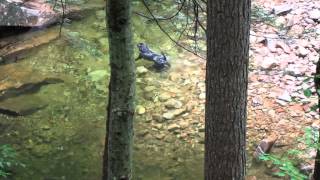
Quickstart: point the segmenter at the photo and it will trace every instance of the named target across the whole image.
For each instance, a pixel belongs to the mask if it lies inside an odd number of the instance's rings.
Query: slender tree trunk
[[[134,107],[135,89],[135,67],[133,55],[131,20],[131,0],[107,0],[107,14],[109,38],[110,56],[111,76],[109,86],[109,99],[107,111],[107,135],[105,141],[105,151],[103,161],[103,180],[127,180],[132,179],[132,152],[133,130]]]
[[[245,176],[246,154],[245,156],[246,134],[246,110],[247,100],[248,68],[249,35],[250,23],[250,0],[209,0],[207,7],[207,58],[206,86],[205,141],[205,180],[243,180]]]
[[[318,107],[320,104],[320,93],[319,95],[318,90],[320,90],[320,57],[319,59],[316,66],[316,73],[314,77],[314,81],[316,90],[318,97]],[[314,180],[320,180],[320,150],[318,149],[317,148],[317,152],[315,160],[314,174],[313,175]],[[320,108],[318,109],[319,111],[319,116],[320,114]],[[319,138],[318,143],[320,143],[320,139]]]

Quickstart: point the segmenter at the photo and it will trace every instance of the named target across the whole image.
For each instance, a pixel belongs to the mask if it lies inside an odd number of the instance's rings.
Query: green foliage
[[[274,165],[279,168],[279,171],[274,173],[274,175],[281,177],[290,176],[290,179],[293,180],[301,180],[308,179],[308,177],[300,172],[298,168],[295,167],[295,165],[289,157],[290,157],[291,152],[289,150],[283,157],[279,157],[274,155],[266,154],[260,156],[260,159],[264,161],[271,161],[273,164]],[[297,153],[299,154],[301,152],[295,152],[294,150],[294,154]]]
[[[312,92],[310,88],[306,89],[303,90],[305,96],[309,98],[310,96],[311,98]]]
[[[296,149],[290,149],[285,153],[281,156],[279,156],[268,154],[264,154],[259,157],[260,160],[266,161],[270,161],[275,166],[279,169],[279,171],[273,174],[280,177],[289,176],[291,180],[304,180],[309,178],[306,175],[302,174],[296,166],[298,161],[299,161],[299,155],[305,154],[305,151],[300,150]],[[298,139],[298,141],[305,144],[307,148],[306,147],[307,150],[316,149],[320,150],[320,144],[318,143],[319,135],[318,131],[310,127],[306,127],[308,128],[305,128],[305,133],[303,137]]]
[[[251,18],[252,22],[263,22],[267,24],[269,24],[273,26],[275,26],[275,17],[261,7],[256,6],[252,6],[251,13]]]
[[[299,140],[299,141],[304,143],[307,147],[307,149],[320,149],[320,143],[318,142],[319,136],[318,130],[316,129],[310,128],[312,127],[307,127],[306,129],[305,127],[305,132],[304,137],[303,137],[297,140]]]
[[[316,94],[312,92],[311,88],[305,88],[307,89],[303,89],[303,92],[306,97],[309,98],[314,95]],[[314,79],[316,79],[320,78],[320,76],[318,75],[314,76],[308,76],[302,81],[305,83],[307,83]],[[317,111],[318,107],[318,104],[315,104],[311,106],[310,109],[312,111]],[[320,89],[317,89],[316,92],[316,93],[319,97],[320,93]]]
[[[26,166],[18,161],[17,162],[16,152],[11,146],[7,145],[1,145],[0,148],[0,178],[3,177],[7,177],[11,174],[10,173],[9,171],[13,168],[19,166],[24,167]]]

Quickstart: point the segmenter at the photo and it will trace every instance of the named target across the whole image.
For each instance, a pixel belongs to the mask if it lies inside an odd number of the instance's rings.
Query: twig
[[[162,32],[173,42],[178,46],[187,51],[199,57],[200,58],[205,60],[205,58],[201,56],[194,52],[195,51],[190,50],[182,45],[171,37],[164,29],[160,24],[158,20],[153,14],[149,7],[146,3],[145,0],[142,0],[143,5],[144,5],[149,13],[152,17],[153,19],[156,23]]]
[[[185,2],[185,0],[183,0],[183,1],[180,7],[176,13],[171,16],[167,17],[157,18],[156,19],[160,21],[165,20],[170,20],[178,15],[181,11],[184,6]],[[148,19],[150,20],[154,20],[153,16],[152,18],[145,15],[139,12],[132,12],[138,15]]]

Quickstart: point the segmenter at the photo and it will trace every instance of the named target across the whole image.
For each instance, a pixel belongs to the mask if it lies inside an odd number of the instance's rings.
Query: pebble
[[[311,52],[302,46],[299,46],[298,48],[297,55],[301,57],[304,57],[306,56]]]
[[[171,109],[177,109],[182,107],[183,105],[184,104],[180,101],[173,99],[169,99],[171,100],[166,101],[164,105],[165,105],[166,108]]]
[[[181,123],[179,124],[181,128],[181,129],[185,129],[189,127],[190,125],[188,121],[181,121],[183,122],[179,122]]]
[[[172,113],[174,112],[169,111],[169,112],[164,113],[162,117],[167,120],[170,120],[174,118],[176,116]]]
[[[144,107],[140,105],[139,104],[136,108],[136,110],[137,114],[141,115],[145,113],[146,111],[145,107]]]
[[[157,114],[153,114],[152,117],[153,121],[154,119],[155,121],[160,123],[164,121],[164,120],[161,115]]]
[[[199,99],[202,100],[206,99],[206,94],[205,93],[201,93],[199,96]]]
[[[163,125],[159,123],[155,124],[152,125],[152,126],[157,129],[160,130],[162,129]]]
[[[180,126],[176,124],[172,124],[168,126],[168,131],[173,132],[171,131],[175,131],[181,128],[180,127]]]
[[[282,100],[287,102],[291,102],[292,100],[292,99],[288,91],[283,91],[285,92],[281,95],[277,97],[277,99]]]
[[[319,9],[315,9],[313,10],[308,12],[309,16],[309,18],[317,21],[320,19],[320,10]]]
[[[171,98],[171,95],[168,93],[161,93],[159,96],[159,101],[163,102]]]
[[[287,4],[282,4],[284,5],[281,5],[273,7],[272,12],[277,15],[280,16],[288,14],[293,8],[291,5]]]
[[[156,139],[160,140],[165,139],[163,138],[167,135],[163,134],[158,134],[154,137],[156,137]]]
[[[50,126],[48,125],[43,125],[41,128],[41,129],[46,130],[50,130]]]
[[[263,61],[260,66],[262,70],[270,70],[278,66],[279,65],[277,60],[273,57],[265,57],[263,60]]]
[[[206,126],[202,125],[198,128],[198,132],[204,132],[205,131],[205,127]]]
[[[138,75],[140,75],[144,74],[148,72],[148,68],[147,70],[144,66],[140,66],[136,68],[138,69],[136,71]]]
[[[299,71],[301,70],[294,66],[288,66],[285,70],[286,74],[296,77],[302,76],[306,73],[301,71]]]
[[[148,86],[144,88],[145,93],[146,92],[150,92],[155,90],[157,88],[154,86]]]
[[[287,106],[288,103],[282,100],[277,99],[276,101],[279,105],[283,106]]]

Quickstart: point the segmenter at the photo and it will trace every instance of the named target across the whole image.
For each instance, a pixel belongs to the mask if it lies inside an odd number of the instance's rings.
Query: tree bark
[[[133,56],[132,34],[131,11],[131,0],[107,0],[107,17],[109,37],[110,57],[111,74],[109,86],[109,99],[107,111],[107,135],[105,141],[105,151],[103,161],[103,180],[127,180],[132,179],[132,152],[133,130],[134,107],[135,91],[135,64]]]
[[[205,180],[243,180],[245,176],[246,154],[245,156],[246,136],[246,117],[247,95],[248,73],[248,62],[250,19],[250,0],[209,0],[207,7],[207,54],[206,89],[205,138]]]
[[[318,90],[320,90],[320,57],[319,59],[316,66],[316,73],[314,77],[314,81],[315,87],[318,97],[318,107],[320,104],[320,93],[319,95]],[[318,149],[317,148],[317,152],[315,160],[315,164],[313,178],[315,180],[320,180],[320,150]],[[319,111],[319,116],[320,114],[320,108],[318,109]],[[318,143],[320,143],[320,139],[319,138]]]

